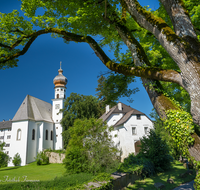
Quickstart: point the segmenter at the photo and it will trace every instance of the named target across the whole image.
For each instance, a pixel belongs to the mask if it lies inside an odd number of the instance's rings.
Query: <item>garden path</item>
[[[193,181],[183,184],[178,187],[177,187],[172,190],[195,190],[193,186],[194,182],[194,179]]]

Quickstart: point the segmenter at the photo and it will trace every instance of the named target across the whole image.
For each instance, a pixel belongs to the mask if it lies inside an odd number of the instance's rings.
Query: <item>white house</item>
[[[124,104],[120,102],[118,104],[110,109],[108,105],[106,107],[106,112],[99,118],[105,121],[106,121],[108,126],[113,126],[114,128],[111,135],[115,144],[122,152],[121,160],[122,159],[123,160],[131,153],[136,153],[136,148],[135,143],[139,141],[139,140],[142,136],[147,135],[150,129],[153,129],[153,122],[143,113]]]
[[[29,163],[34,161],[37,153],[43,150],[48,148],[55,149],[63,149],[62,131],[62,127],[60,122],[64,114],[59,110],[63,108],[66,91],[67,78],[61,74],[64,72],[61,68],[58,70],[59,74],[53,80],[55,87],[55,96],[52,100],[52,105],[49,103],[29,95],[27,95],[12,120],[0,122],[0,141],[6,143],[5,152],[12,158],[13,158],[16,153],[19,153],[22,161],[21,164],[23,166]],[[7,166],[13,166],[12,161]]]

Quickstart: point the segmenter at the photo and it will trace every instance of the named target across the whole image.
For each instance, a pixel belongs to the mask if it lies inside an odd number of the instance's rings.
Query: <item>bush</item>
[[[21,160],[20,155],[19,153],[16,153],[12,161],[12,162],[14,165],[15,166],[19,166],[21,164]]]
[[[143,177],[148,177],[154,174],[155,173],[155,169],[153,163],[148,159],[144,157],[139,154],[136,156],[133,154],[131,154],[128,156],[129,157],[124,159],[124,162],[119,165],[118,170],[120,172],[125,172],[136,173],[137,175],[141,175]]]
[[[41,152],[39,153],[38,153],[35,159],[36,159],[37,166],[38,165],[45,165],[49,164],[49,158],[46,154],[45,152]]]
[[[73,127],[69,128],[71,138],[68,145],[65,158],[63,162],[64,163],[68,173],[75,173],[86,172],[95,174],[101,172],[108,172],[115,169],[119,162],[116,155],[120,154],[119,150],[113,144],[111,135],[109,134],[112,127],[108,129],[107,125],[100,120],[97,120],[95,118],[82,120],[79,119],[75,120]]]
[[[140,138],[141,143],[141,147],[140,152],[139,154],[143,157],[148,158],[154,165],[156,173],[157,172],[161,172],[168,169],[171,165],[171,163],[173,160],[173,159],[169,152],[169,148],[164,140],[163,140],[156,134],[154,130],[151,130],[148,136],[144,136],[141,140]]]
[[[3,167],[7,167],[8,163],[10,159],[10,158],[7,154],[3,152],[3,147],[5,146],[5,142],[2,143],[0,140],[0,168]]]
[[[0,151],[0,168],[3,167],[7,167],[8,163],[10,159],[10,157],[5,153]]]

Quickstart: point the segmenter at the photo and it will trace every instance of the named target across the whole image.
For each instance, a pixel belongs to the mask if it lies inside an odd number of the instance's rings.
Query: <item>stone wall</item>
[[[112,190],[120,190],[125,189],[128,185],[133,184],[136,180],[141,179],[141,176],[139,176],[135,174],[127,173],[122,173],[116,172],[111,175],[113,178],[113,179],[110,183],[112,187]],[[95,181],[97,182],[90,182],[86,185],[85,186],[87,190],[95,189],[100,187],[104,184],[108,182],[105,182],[107,181],[101,182]]]
[[[65,154],[52,152],[47,152],[46,154],[48,155],[49,159],[49,163],[63,163],[63,159],[65,158]]]

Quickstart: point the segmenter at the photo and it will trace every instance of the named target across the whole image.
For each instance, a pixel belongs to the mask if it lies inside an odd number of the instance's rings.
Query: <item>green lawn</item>
[[[19,190],[23,189],[36,190],[47,190],[51,189],[56,190],[65,190],[68,188],[72,188],[78,185],[85,183],[92,180],[95,177],[91,174],[83,173],[68,175],[62,175],[64,174],[66,170],[62,164],[55,164],[43,165],[37,166],[35,162],[28,165],[21,167],[9,167],[1,168],[0,171],[0,189],[3,190]]]
[[[192,181],[195,177],[195,172],[193,169],[193,175],[189,175],[185,178],[181,178],[178,176],[186,171],[187,171],[183,166],[183,164],[177,161],[172,166],[172,168],[164,173],[161,173],[151,177],[152,178],[146,178],[143,180],[137,180],[135,183],[135,184],[129,186],[127,189],[131,189],[135,190],[140,188],[144,188],[144,190],[156,190],[155,186],[154,188],[154,183],[160,182],[164,184],[166,188],[164,189],[167,190],[171,190],[176,187],[186,182]],[[167,179],[170,178],[174,180],[174,184],[171,184],[167,183]]]
[[[10,167],[0,168],[0,184],[5,183],[6,179],[9,180],[13,181],[17,180],[24,181],[25,178],[27,179],[25,180],[41,180],[39,181],[51,180],[55,178],[57,175],[57,177],[61,177],[64,173],[66,170],[62,164],[55,164],[43,165],[37,166],[35,161],[32,163],[22,167]],[[25,176],[26,176],[28,177],[24,177]]]

